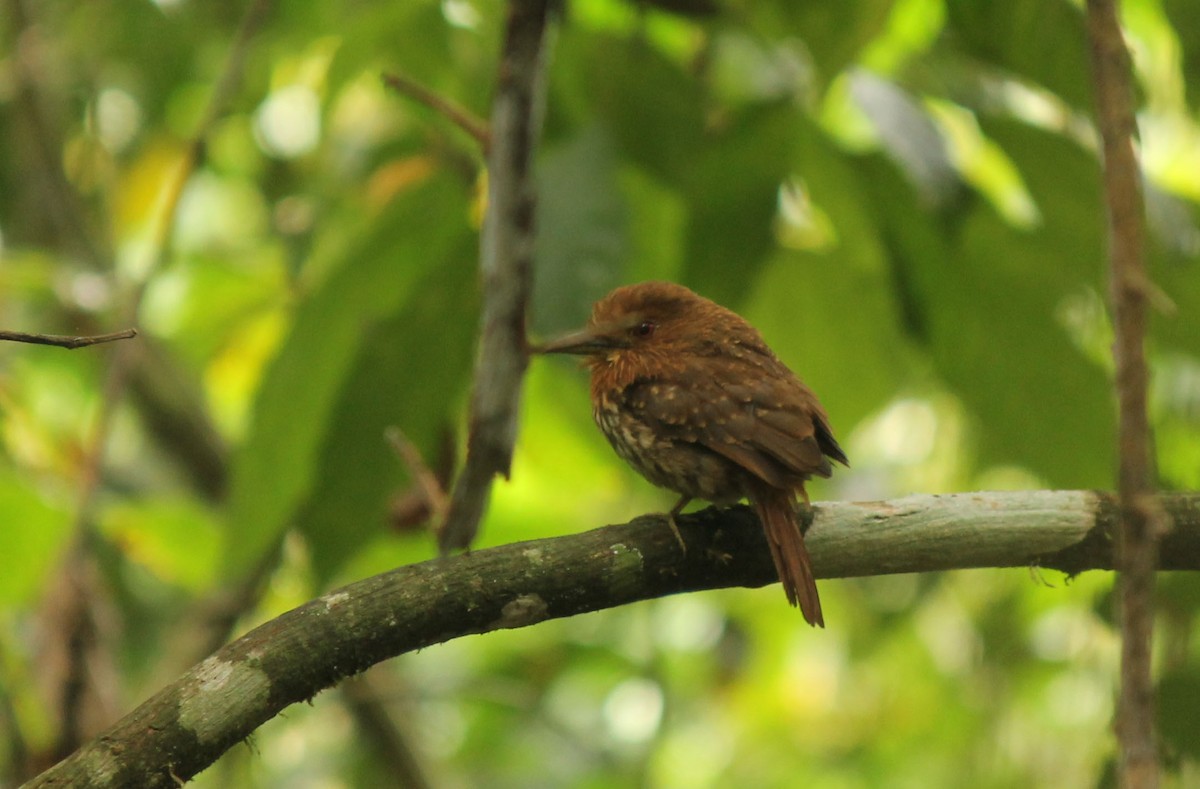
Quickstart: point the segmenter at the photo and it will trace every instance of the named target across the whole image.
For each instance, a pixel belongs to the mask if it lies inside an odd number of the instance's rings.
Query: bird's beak
[[[628,343],[612,334],[606,332],[600,327],[589,327],[589,328],[570,333],[531,348],[533,353],[542,354],[563,354],[586,355],[601,354],[616,349],[628,347]]]

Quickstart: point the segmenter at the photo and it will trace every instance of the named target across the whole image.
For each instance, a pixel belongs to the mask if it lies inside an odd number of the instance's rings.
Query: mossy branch
[[[512,544],[407,566],[340,588],[267,622],[207,658],[64,761],[29,782],[26,787],[173,787],[198,773],[288,705],[305,700],[382,660],[464,636],[536,623],[677,593],[732,587],[759,587],[775,582],[775,571],[761,530],[748,507],[710,509],[678,518],[687,551],[682,552],[662,517],[648,516],[579,534]],[[862,503],[821,503],[804,519],[811,521],[807,540],[819,579],[988,567],[1040,566],[1072,573],[1112,567],[1118,509],[1112,494],[1086,491],[1031,491],[926,496]],[[1200,569],[1200,493],[1162,495],[1158,501],[1173,519],[1176,527],[1162,542],[1162,569]],[[777,596],[770,599],[779,606],[780,625],[803,623]]]

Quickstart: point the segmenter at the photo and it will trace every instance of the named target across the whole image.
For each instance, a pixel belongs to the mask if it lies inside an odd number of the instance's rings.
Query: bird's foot
[[[706,555],[709,559],[718,563],[724,566],[728,566],[733,559],[733,555],[727,552],[718,550],[713,548],[706,549]]]
[[[670,512],[665,515],[668,524],[676,541],[684,554],[687,554],[687,547],[679,530],[676,520],[676,516],[674,512]]]
[[[666,515],[667,521],[677,542],[681,549],[682,553],[686,555],[687,549],[686,545],[677,526],[676,518],[687,504],[691,501],[691,496],[683,495]]]

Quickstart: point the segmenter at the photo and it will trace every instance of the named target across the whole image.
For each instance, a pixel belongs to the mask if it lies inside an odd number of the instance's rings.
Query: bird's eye
[[[654,332],[656,328],[656,323],[645,321],[636,325],[633,329],[633,334],[638,337],[643,338],[650,337]]]

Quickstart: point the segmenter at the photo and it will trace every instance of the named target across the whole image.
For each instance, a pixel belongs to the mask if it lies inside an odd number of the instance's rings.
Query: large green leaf
[[[412,0],[402,3],[357,2],[349,12],[346,7],[293,0],[282,0],[273,11],[260,50],[272,57],[271,65],[290,76],[299,70],[288,59],[304,53],[323,52],[331,55],[322,85],[332,93],[346,83],[366,75],[377,77],[382,71],[397,71],[467,107],[483,107],[482,99],[493,90],[492,70],[495,62],[491,47],[479,47],[481,34],[498,35],[498,26],[481,26],[479,31],[468,31],[447,24],[441,3],[429,0]],[[396,101],[414,114],[425,115],[437,124],[449,124],[417,104],[398,97]],[[465,39],[466,46],[454,47],[458,38]],[[491,15],[490,10],[481,7],[479,13]]]
[[[940,365],[980,420],[981,447],[986,460],[1018,462],[1034,469],[1054,486],[1093,487],[1111,485],[1113,421],[1110,381],[1102,369],[1087,359],[1058,318],[1068,298],[1100,288],[1095,263],[1099,258],[1083,244],[1071,251],[1035,234],[1025,235],[982,206],[968,222],[957,256],[961,263],[941,267],[939,292],[953,311],[943,311],[934,347]]]
[[[775,245],[773,221],[776,215],[780,185],[790,173],[800,113],[788,102],[751,107],[730,118],[726,127],[709,133],[702,153],[692,164],[685,193],[689,214],[682,280],[718,301],[735,305],[753,285],[756,275]]]
[[[1093,283],[1102,272],[1105,259],[1103,255],[1105,232],[1104,205],[1101,194],[1100,166],[1094,155],[1066,136],[1007,118],[982,117],[979,121],[982,131],[1002,148],[1015,165],[1040,214],[1036,235],[1075,253],[1061,264],[1088,273]]]
[[[982,459],[994,463],[1018,463],[1035,470],[1054,485],[1088,487],[1111,483],[1112,412],[1107,378],[1074,342],[1059,318],[1066,299],[1100,288],[1100,241],[1095,164],[1091,157],[1065,138],[1018,124],[996,122],[986,128],[1015,161],[1042,213],[1043,225],[1031,231],[1013,228],[983,203],[978,201],[956,234],[949,237],[913,199],[899,197],[899,178],[886,168],[875,167],[875,210],[887,222],[889,242],[914,327],[928,345],[939,374],[959,395],[976,418]]]
[[[889,277],[885,271],[860,267],[848,262],[839,250],[826,253],[787,253],[776,256],[757,280],[755,292],[746,312],[749,319],[760,329],[774,350],[818,395],[829,414],[839,440],[845,440],[854,426],[870,413],[882,407],[908,379],[914,356],[902,333]]]
[[[854,62],[863,48],[885,29],[894,0],[857,0],[853,2],[806,2],[750,3],[751,23],[758,32],[769,37],[797,36],[802,41],[812,57],[821,83],[826,84]]]
[[[833,225],[835,257],[848,265],[880,271],[886,270],[886,260],[875,218],[863,208],[867,183],[854,160],[832,141],[823,129],[806,116],[799,116],[795,127],[796,143],[792,166],[815,210],[826,214]],[[903,190],[897,194],[908,194]]]
[[[794,164],[814,207],[827,215],[835,235],[827,249],[777,253],[755,285],[755,296],[746,313],[759,326],[779,353],[822,398],[842,438],[862,418],[885,403],[905,380],[912,361],[901,326],[901,312],[893,291],[880,228],[872,214],[862,208],[868,197],[857,162],[830,141],[819,127],[802,121],[793,128],[798,143]],[[912,201],[902,183],[891,198]]]
[[[1162,8],[1174,29],[1180,44],[1184,85],[1189,103],[1194,108],[1200,105],[1200,5],[1192,0],[1163,0]]]
[[[1160,703],[1157,719],[1164,741],[1175,755],[1185,756],[1200,760],[1200,739],[1195,736],[1195,713],[1200,707],[1200,665],[1193,663],[1169,670],[1159,681],[1158,692]]]
[[[629,253],[628,210],[618,179],[619,164],[609,131],[599,125],[589,125],[545,154],[538,163],[538,206],[536,256],[536,271],[530,319],[534,331],[552,333],[573,328],[587,317],[592,302],[620,283],[622,267]]]
[[[1145,189],[1147,219],[1149,226],[1149,274],[1152,281],[1165,293],[1174,308],[1163,308],[1157,299],[1152,300],[1150,333],[1153,341],[1194,356],[1200,356],[1200,291],[1196,281],[1200,274],[1200,209],[1195,202],[1164,192],[1151,183],[1147,183]]]
[[[140,3],[122,3],[117,5],[89,4],[53,12],[45,6],[38,9],[57,16],[66,36],[93,50],[89,57],[110,62],[120,75],[108,75],[105,81],[133,91],[146,114],[161,120],[161,113],[171,108],[168,103],[178,99],[181,87],[190,88],[189,80],[198,80],[206,84],[214,81],[222,64],[221,54],[227,45],[213,51],[214,57],[197,59],[197,50],[209,48],[204,36],[218,30],[225,39],[231,36],[238,22],[238,15],[214,6],[186,4],[176,7],[171,15],[164,14],[162,8]],[[177,129],[190,134],[194,129]]]
[[[452,421],[471,368],[471,350],[477,331],[479,309],[475,237],[461,232],[452,246],[436,253],[431,250],[423,261],[425,273],[409,292],[406,302],[392,313],[365,326],[365,339],[341,385],[334,405],[329,414],[306,503],[297,518],[297,526],[307,538],[319,581],[327,580],[349,556],[386,527],[387,501],[404,476],[403,463],[383,438],[388,426],[399,426],[427,459],[432,457],[440,435]]]
[[[653,279],[678,279],[683,256],[688,217],[687,205],[678,192],[663,185],[635,166],[625,166],[620,179],[623,196],[628,206],[630,258],[624,265],[629,282]]]
[[[397,312],[430,262],[444,260],[448,250],[458,247],[467,228],[463,214],[465,199],[462,189],[447,178],[435,181],[401,197],[373,220],[369,232],[350,246],[325,282],[299,304],[287,339],[263,376],[248,433],[232,462],[226,566],[230,573],[243,573],[275,542],[316,479],[318,452],[331,426],[328,420],[372,324]]]
[[[165,583],[199,592],[203,592],[212,581],[221,546],[219,524],[212,511],[189,499],[164,497],[133,502],[122,502],[106,509],[102,514],[101,525],[107,538],[121,546],[131,560],[144,568]]]
[[[981,61],[999,67],[1050,91],[1077,110],[1088,112],[1092,110],[1089,64],[1083,13],[1078,5],[1062,0],[1013,0],[1003,3],[981,2],[977,0],[947,0],[947,35],[965,51]]]
[[[5,557],[5,572],[0,575],[0,607],[28,605],[42,592],[50,571],[57,561],[71,533],[69,514],[48,504],[27,481],[18,478],[6,469],[0,469],[0,511],[4,518],[4,527],[0,529],[0,556]]]
[[[583,124],[594,118],[604,124],[612,134],[622,154],[667,183],[679,185],[686,182],[704,145],[704,97],[701,83],[644,40],[574,32],[567,28],[558,50],[555,89],[551,102],[562,103],[561,112],[576,115]]]

